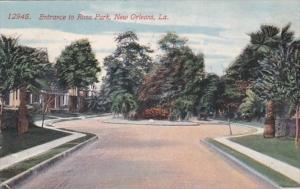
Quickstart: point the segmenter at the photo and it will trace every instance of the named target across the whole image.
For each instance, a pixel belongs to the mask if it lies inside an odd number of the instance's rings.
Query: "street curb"
[[[201,140],[199,141],[208,147],[215,152],[216,152],[223,157],[235,164],[239,167],[246,171],[256,178],[273,188],[280,189],[287,189],[282,187],[281,187],[277,184],[268,178],[264,175],[260,173],[254,169],[244,163],[238,159],[227,153],[221,149],[210,143],[205,139],[206,140]],[[292,189],[296,189],[296,186],[295,188]]]
[[[59,161],[67,157],[77,150],[81,149],[82,148],[88,144],[97,140],[98,138],[97,136],[93,136],[93,137],[59,154],[58,154],[51,158],[42,162],[27,170],[5,181],[0,184],[0,189],[11,189],[19,185],[23,182],[31,177],[38,175],[41,172],[45,170],[53,165]]]

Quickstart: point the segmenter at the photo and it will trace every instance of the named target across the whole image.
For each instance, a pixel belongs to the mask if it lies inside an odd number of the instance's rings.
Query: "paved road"
[[[106,124],[101,121],[104,118],[96,118],[94,119],[64,122],[57,124],[57,127],[61,127],[95,133],[99,136],[99,140],[74,153],[73,155],[61,161],[43,173],[33,179],[22,185],[21,189],[135,189],[241,189],[268,188],[262,182],[249,175],[238,167],[226,161],[199,142],[203,138],[224,135],[228,134],[228,127],[224,126],[211,125],[191,126],[147,126]],[[238,133],[249,131],[249,129],[239,128],[233,127],[233,132]]]

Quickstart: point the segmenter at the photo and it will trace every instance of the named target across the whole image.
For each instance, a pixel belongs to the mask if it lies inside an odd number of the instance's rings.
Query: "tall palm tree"
[[[8,70],[10,74],[7,81],[9,89],[20,89],[20,100],[18,122],[18,133],[22,134],[28,131],[28,127],[29,123],[28,121],[27,100],[27,91],[35,91],[42,88],[45,75],[50,67],[46,50],[39,49],[23,46],[19,46],[15,54],[15,60],[13,64],[9,70]]]
[[[18,121],[18,134],[22,134],[28,131],[29,121],[28,122],[27,100],[27,91],[37,90],[42,87],[43,81],[48,70],[50,66],[47,53],[45,50],[22,46],[17,45],[17,39],[3,36],[1,36],[0,44],[0,58],[1,62],[0,71],[5,72],[5,79],[2,84],[2,88],[6,90],[20,90],[20,99]]]
[[[14,54],[17,49],[17,40],[16,38],[12,38],[1,35],[0,38],[0,100],[1,104],[0,115],[0,131],[2,127],[3,106],[4,102],[3,98],[4,94],[7,90],[6,81],[8,77],[8,73],[7,70],[8,68],[14,60]]]
[[[265,59],[272,55],[273,52],[279,50],[282,46],[284,50],[286,46],[287,46],[293,41],[294,37],[294,33],[290,29],[290,23],[281,29],[275,26],[269,25],[262,25],[259,31],[250,34],[251,40],[251,46],[257,53],[258,58],[258,62],[262,62],[261,66],[265,67],[266,69],[261,68],[265,73],[271,70],[272,62],[267,61],[266,60],[264,64],[264,59]],[[280,90],[277,94],[278,88],[276,88],[276,83],[281,80],[269,80],[269,83],[264,85],[265,90],[260,90],[259,93],[266,93],[262,96],[268,96],[267,100],[268,100],[266,109],[267,113],[264,135],[266,137],[275,137],[275,104],[274,99],[279,97]],[[262,79],[259,76],[258,81],[258,85],[263,86],[262,81],[266,81],[266,78]],[[282,79],[281,77],[277,79]]]

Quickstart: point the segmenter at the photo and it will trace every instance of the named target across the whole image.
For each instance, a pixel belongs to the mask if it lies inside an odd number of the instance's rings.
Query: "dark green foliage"
[[[89,110],[93,111],[91,112],[97,112],[95,113],[101,112],[105,112],[105,107],[103,105],[105,100],[103,96],[99,95],[97,95],[90,97],[88,100],[88,106]]]
[[[178,117],[182,120],[187,119],[189,118],[193,110],[194,104],[193,100],[189,96],[185,96],[183,97],[179,97],[179,98],[175,100],[174,107],[172,110],[171,115],[172,116],[176,119],[176,117]]]
[[[138,39],[135,33],[131,31],[129,31],[120,34],[116,37],[117,47],[113,54],[108,56],[104,60],[104,65],[106,68],[107,73],[104,79],[104,82],[101,93],[104,95],[106,100],[103,105],[106,107],[111,107],[114,94],[118,93],[126,93],[131,95],[135,98],[137,91],[143,80],[146,74],[151,70],[153,65],[152,60],[148,53],[154,52],[148,47],[142,45],[138,43]]]
[[[295,110],[295,106],[299,103],[300,95],[300,74],[299,62],[300,54],[299,41],[296,41],[288,45],[281,46],[276,50],[272,51],[264,60],[260,62],[261,66],[260,78],[258,78],[254,90],[255,88],[256,93],[264,99],[271,99],[277,102],[277,104],[284,104],[291,105]]]
[[[203,81],[204,94],[202,95],[198,105],[199,112],[202,107],[202,109],[204,108],[207,110],[205,111],[214,112],[221,109],[222,109],[223,100],[224,88],[223,84],[220,77],[215,74],[211,73],[208,73]]]
[[[238,83],[230,77],[224,76],[219,77],[214,74],[208,74],[205,79],[203,83],[204,83],[204,89],[205,93],[204,94],[201,98],[199,102],[199,107],[197,108],[201,108],[205,107],[209,112],[214,112],[214,115],[218,116],[222,116],[226,115],[230,110],[230,112],[234,112],[237,110],[240,103],[243,98],[244,98],[242,84]]]
[[[227,69],[226,71],[226,75],[237,80],[250,81],[254,81],[258,77],[259,63],[258,61],[262,59],[263,55],[262,54],[257,52],[251,45],[248,45],[236,59]]]
[[[44,78],[46,74],[50,68],[50,65],[48,61],[48,57],[47,52],[42,49],[38,49],[24,46],[19,46],[17,43],[17,39],[13,38],[6,37],[2,35],[0,39],[0,86],[1,90],[8,90],[17,89],[21,87],[25,87],[31,90],[42,88]]]
[[[3,93],[8,90],[8,84],[6,81],[8,77],[8,74],[7,69],[13,64],[15,57],[16,52],[18,47],[17,40],[16,38],[7,37],[3,35],[1,35],[0,40],[0,93]]]
[[[251,90],[250,89],[246,91],[246,96],[243,101],[243,102],[239,107],[239,112],[240,112],[242,117],[246,119],[251,119],[255,117],[259,119],[260,118],[264,116],[263,113],[264,115],[265,104],[263,100]]]
[[[220,77],[215,74],[209,73],[208,73],[202,83],[203,88],[204,90],[203,94],[198,102],[198,111],[205,108],[207,112],[214,113],[214,115],[216,115],[228,112],[229,109],[233,111],[237,109],[239,103],[243,97],[242,93],[237,85],[237,83],[229,77],[223,76]]]
[[[286,61],[289,62],[289,65],[287,69],[287,77],[285,83],[285,85],[287,89],[287,95],[290,99],[290,101],[294,106],[300,103],[300,40],[297,40],[290,44],[290,46],[288,48],[286,53],[287,53]]]
[[[258,63],[261,61],[271,52],[276,49],[281,45],[285,45],[293,41],[294,37],[294,33],[289,30],[290,23],[281,29],[275,26],[269,25],[261,25],[260,30],[249,34],[250,38],[250,42],[247,46],[227,70],[226,73],[229,77],[233,77],[237,80],[254,81],[259,77],[260,64]]]
[[[57,71],[59,82],[62,87],[69,88],[76,88],[76,87],[80,89],[85,88],[94,83],[98,82],[97,75],[101,70],[98,64],[99,64],[91,47],[90,42],[86,39],[82,39],[72,43],[64,49],[57,61],[55,65]]]
[[[43,83],[42,81],[47,73],[51,66],[48,60],[48,56],[46,51],[29,47],[19,46],[16,52],[16,58],[12,67],[7,70],[9,77],[7,78],[8,88],[11,89],[16,89],[24,86],[28,89],[34,90],[35,89],[39,89],[43,87]]]
[[[164,37],[159,40],[159,44],[161,49],[167,51],[175,50],[180,48],[186,45],[187,39],[183,38],[180,38],[176,33],[172,32],[168,32]]]
[[[249,34],[250,38],[250,42],[229,68],[226,71],[226,77],[239,82],[244,81],[248,81],[246,89],[252,88],[252,89],[258,96],[264,100],[271,100],[276,101],[277,104],[286,98],[286,90],[283,83],[290,80],[288,77],[292,77],[291,73],[287,73],[287,69],[294,70],[287,64],[282,62],[288,62],[284,60],[293,54],[287,51],[288,46],[294,41],[294,33],[290,29],[290,23],[281,29],[275,26],[269,25],[261,25],[260,30]],[[242,90],[241,94],[242,98],[246,96],[246,90]]]
[[[284,83],[288,76],[286,72],[288,69],[289,63],[283,60],[284,58],[282,52],[284,51],[280,50],[276,50],[269,54],[268,58],[267,56],[262,62],[261,60],[261,66],[262,70],[260,72],[260,76],[257,80],[256,84],[255,85],[255,90],[257,94],[263,98],[268,100],[272,99],[278,102],[281,100],[283,100],[286,92],[284,88]]]
[[[112,102],[111,111],[115,114],[121,114],[125,117],[123,118],[129,118],[130,111],[131,112],[135,113],[133,112],[136,110],[137,106],[136,100],[135,100],[133,95],[129,93],[114,93],[112,97]]]

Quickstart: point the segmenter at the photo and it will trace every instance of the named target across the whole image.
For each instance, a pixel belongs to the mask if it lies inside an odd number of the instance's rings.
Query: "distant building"
[[[67,110],[69,105],[69,96],[78,96],[85,98],[87,98],[96,94],[95,89],[96,91],[95,87],[91,86],[86,90],[84,91],[78,91],[77,89],[61,90],[56,90],[48,91],[42,90],[37,93],[32,93],[28,92],[27,95],[27,104],[39,104],[42,106],[47,103],[48,105],[48,109],[53,110]],[[20,90],[12,90],[14,91],[10,91],[8,96],[5,102],[5,106],[6,105],[17,108],[20,104]],[[80,103],[81,99],[81,98],[78,99],[78,104]]]
[[[63,109],[67,107],[68,105],[68,100],[69,94],[67,90],[63,91],[52,91],[50,92],[41,90],[39,93],[27,93],[27,104],[39,104],[43,105],[44,103],[48,103],[49,109]],[[9,103],[6,105],[13,107],[18,107],[20,104],[20,91],[18,90],[14,90],[9,93]]]

